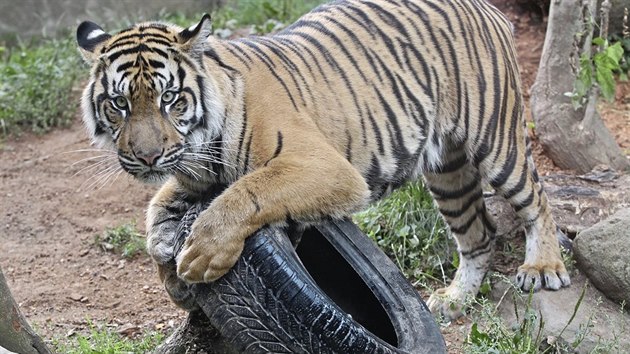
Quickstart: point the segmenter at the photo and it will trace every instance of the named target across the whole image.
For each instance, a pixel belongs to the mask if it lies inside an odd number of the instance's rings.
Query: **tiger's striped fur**
[[[494,250],[495,226],[484,205],[481,183],[484,179],[511,203],[526,227],[527,251],[524,265],[519,268],[517,282],[524,290],[567,286],[570,281],[562,261],[548,202],[535,170],[524,129],[521,88],[511,26],[503,15],[483,0],[340,0],[318,7],[281,32],[270,36],[223,40],[211,37],[209,17],[187,30],[161,23],[142,23],[112,36],[93,23],[83,23],[76,34],[84,57],[95,65],[83,99],[84,121],[95,142],[117,149],[122,167],[141,180],[169,179],[152,201],[146,218],[150,253],[159,265],[163,279],[177,279],[163,265],[172,255],[172,233],[185,204],[201,197],[217,185],[229,186],[198,219],[178,263],[178,275],[188,282],[211,281],[221,276],[235,263],[246,237],[262,225],[316,221],[327,216],[344,217],[422,174],[458,244],[461,263],[451,286],[437,291],[429,302],[431,309],[452,317],[458,316],[465,296],[477,294]]]

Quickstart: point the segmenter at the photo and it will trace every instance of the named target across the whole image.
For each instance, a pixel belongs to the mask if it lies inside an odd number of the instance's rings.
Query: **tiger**
[[[121,168],[140,181],[160,184],[160,188],[150,202],[146,214],[147,248],[172,299],[182,307],[191,306],[186,285],[217,280],[236,263],[248,236],[263,226],[311,225],[327,218],[346,218],[385,196],[408,181],[423,180],[457,244],[460,262],[451,283],[431,295],[426,303],[432,312],[452,320],[464,314],[466,299],[477,294],[490,266],[495,247],[496,224],[484,205],[483,189],[487,184],[510,203],[525,229],[526,251],[524,262],[518,269],[514,283],[524,291],[557,290],[570,285],[570,278],[564,265],[549,204],[533,160],[524,119],[524,106],[512,25],[498,9],[483,0],[336,0],[319,6],[277,33],[226,40],[213,36],[210,15],[187,28],[161,22],[141,22],[112,35],[93,22],[85,21],[76,28],[79,51],[92,68],[82,99],[83,121],[94,144],[116,152]],[[172,265],[174,233],[185,209],[220,186],[226,187],[195,220],[190,237]]]

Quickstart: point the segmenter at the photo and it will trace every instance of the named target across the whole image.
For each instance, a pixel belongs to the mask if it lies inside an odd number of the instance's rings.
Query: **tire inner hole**
[[[392,346],[397,347],[398,341],[394,327],[381,303],[354,269],[316,228],[308,228],[303,235],[296,251],[306,269],[317,284],[342,310],[351,315],[353,319],[375,335]]]

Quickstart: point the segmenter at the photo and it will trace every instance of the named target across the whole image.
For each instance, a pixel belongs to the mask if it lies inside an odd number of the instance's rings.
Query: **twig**
[[[629,15],[629,11],[627,7],[625,8],[624,9],[624,15],[622,24],[623,28],[622,34],[624,39],[629,39],[630,37],[630,28],[628,24]]]
[[[600,10],[601,17],[600,28],[600,37],[604,39],[608,38],[609,18],[609,14],[611,9],[611,5],[610,0],[604,0],[601,5]]]

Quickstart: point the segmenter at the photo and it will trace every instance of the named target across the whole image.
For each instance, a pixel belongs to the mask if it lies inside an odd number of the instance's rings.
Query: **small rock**
[[[124,335],[130,337],[134,335],[135,334],[140,332],[140,328],[130,323],[127,323],[119,328],[117,331],[118,334]]]
[[[71,293],[69,296],[70,299],[74,301],[81,301],[83,297],[83,295],[76,293]]]
[[[613,169],[606,165],[597,165],[593,170],[586,174],[577,177],[587,181],[600,183],[605,182],[611,181],[619,177],[619,173]]]
[[[574,250],[578,268],[585,273],[592,283],[596,287],[612,300],[630,302],[630,254],[626,251],[630,241],[630,209],[622,209],[610,217],[579,233],[575,240]]]

